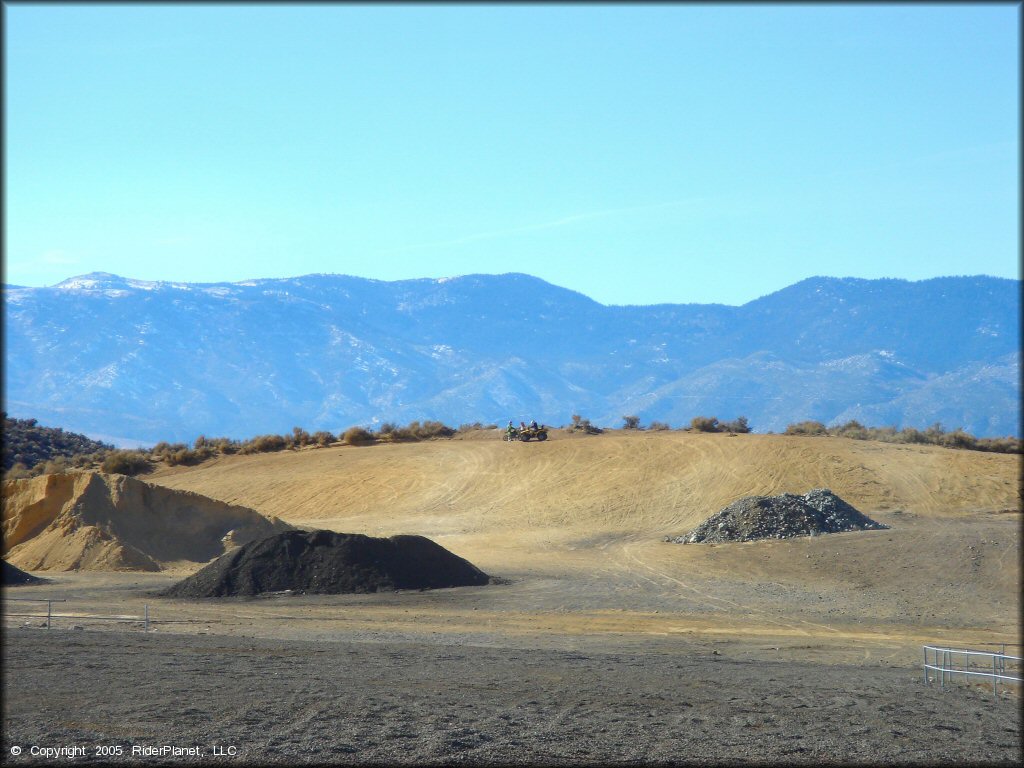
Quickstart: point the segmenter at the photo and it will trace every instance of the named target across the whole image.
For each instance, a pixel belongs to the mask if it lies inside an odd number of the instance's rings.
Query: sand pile
[[[860,530],[877,530],[889,527],[870,519],[827,489],[814,489],[803,495],[785,494],[774,496],[754,496],[742,498],[728,506],[701,524],[688,535],[665,539],[675,543],[717,543],[785,538]]]
[[[43,583],[44,580],[36,577],[12,565],[5,560],[3,562],[3,586],[9,586],[26,585]]]
[[[3,485],[3,556],[21,568],[29,570],[160,570],[171,563],[180,566],[207,562],[232,547],[291,528],[277,518],[267,518],[250,509],[217,501],[194,493],[150,485],[130,477],[97,473],[69,473],[6,481]]]
[[[293,530],[250,543],[222,557],[164,592],[166,596],[195,598],[246,595],[284,591],[327,594],[380,592],[401,589],[424,589],[487,584],[490,578],[470,563],[430,540],[420,536],[403,535],[381,538],[319,530],[310,532]]]

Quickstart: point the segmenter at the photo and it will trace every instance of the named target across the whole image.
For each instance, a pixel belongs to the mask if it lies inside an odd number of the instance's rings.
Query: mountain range
[[[522,273],[386,282],[334,274],[203,284],[135,280],[96,272],[42,288],[5,285],[5,410],[12,416],[30,417],[116,443],[192,440],[200,434],[244,438],[298,427],[339,431],[349,426],[431,419],[451,424],[535,419],[559,426],[578,413],[597,424],[619,427],[625,414],[682,426],[698,415],[730,419],[745,415],[756,432],[781,431],[790,423],[807,419],[922,428],[937,422],[981,436],[1020,435],[1020,281],[983,276],[943,277],[920,281],[813,277],[740,306],[713,304],[609,306]]]

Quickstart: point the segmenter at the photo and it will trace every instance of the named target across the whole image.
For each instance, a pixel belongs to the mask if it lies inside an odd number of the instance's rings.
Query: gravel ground
[[[332,642],[18,627],[4,632],[3,760],[5,764],[106,762],[488,764],[828,763],[833,764],[1016,764],[1021,758],[1019,697],[994,698],[990,689],[925,687],[919,669],[742,660],[690,650],[681,642],[653,644],[644,652],[580,652],[406,643]],[[133,747],[158,748],[164,745],[199,749],[203,756],[131,756]],[[86,747],[86,757],[32,758],[31,747]],[[122,748],[124,757],[97,756],[97,747]]]

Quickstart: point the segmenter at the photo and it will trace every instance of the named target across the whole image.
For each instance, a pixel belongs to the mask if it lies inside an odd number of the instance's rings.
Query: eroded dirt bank
[[[118,570],[159,571],[171,563],[198,566],[223,553],[229,548],[285,530],[291,526],[241,506],[228,504],[188,491],[173,490],[122,475],[93,472],[72,472],[3,482],[3,555],[14,565],[31,571]]]

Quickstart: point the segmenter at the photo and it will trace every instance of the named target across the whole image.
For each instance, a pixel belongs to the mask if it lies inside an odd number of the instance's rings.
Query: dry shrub
[[[373,443],[375,439],[372,433],[360,426],[352,426],[346,430],[342,436],[342,442],[348,445],[365,445]]]
[[[720,426],[717,417],[710,417],[698,416],[691,419],[691,428],[701,432],[719,432]]]
[[[312,434],[312,439],[317,445],[326,446],[336,441],[337,438],[330,431],[318,431]]]
[[[67,459],[63,456],[58,456],[44,463],[43,474],[63,474],[71,469]]]
[[[417,437],[421,439],[426,439],[440,437],[450,437],[455,434],[455,430],[439,421],[427,420],[414,429],[413,425],[418,425],[418,422],[411,422],[410,427]]]
[[[837,427],[830,429],[830,432],[835,435],[852,439],[866,439],[868,434],[868,430],[856,420],[851,420],[846,423]]]
[[[785,431],[785,435],[827,435],[828,431],[824,424],[818,421],[808,420],[788,425]]]
[[[313,443],[314,441],[312,436],[307,431],[300,427],[297,426],[293,428],[292,435],[289,440],[292,446],[297,447],[304,447]]]
[[[741,416],[732,421],[722,422],[719,426],[719,431],[726,431],[732,433],[749,433],[751,430],[749,426],[747,418],[745,416]]]
[[[896,426],[874,427],[863,426],[853,419],[845,424],[826,429],[820,422],[807,421],[789,425],[786,430],[786,435],[813,435],[828,434],[856,439],[908,444],[929,444],[955,449],[988,451],[1004,453],[1022,453],[1022,440],[1009,436],[1002,438],[977,438],[961,428],[949,432],[945,431],[941,423],[935,423],[923,431],[909,427],[899,430]]]
[[[113,473],[127,475],[134,475],[149,471],[152,467],[147,456],[142,451],[115,450],[107,454],[101,464],[101,470],[106,473]]]
[[[412,441],[442,437],[447,438],[456,434],[456,430],[438,421],[427,420],[422,422],[415,420],[404,427],[398,427],[389,422],[382,424],[378,433],[384,441]],[[483,428],[483,426],[469,425],[472,429]]]
[[[977,440],[976,449],[979,450],[1003,453],[1011,453],[1018,454],[1022,453],[1022,440],[1010,436],[1000,438],[981,438]]]
[[[927,436],[922,432],[914,428],[907,427],[900,431],[896,437],[897,442],[915,444],[922,444],[928,442]]]
[[[32,472],[22,462],[17,462],[9,469],[3,473],[3,479],[8,480],[29,478],[33,476]]]
[[[221,438],[213,438],[208,441],[208,445],[212,447],[218,452],[226,455],[238,452],[240,445],[238,441],[223,437]]]
[[[198,464],[216,455],[216,449],[211,445],[204,443],[201,447],[194,450],[182,449],[165,454],[164,461],[171,466],[184,465],[190,466]]]
[[[241,444],[240,451],[243,454],[250,454],[262,452],[267,452],[280,451],[287,447],[287,440],[280,435],[266,434],[252,439]]]
[[[568,431],[582,431],[587,434],[599,434],[603,432],[601,428],[594,426],[588,418],[583,418],[577,414],[572,414],[572,424],[568,429]]]
[[[940,440],[940,445],[951,448],[964,449],[975,449],[977,444],[976,438],[960,429],[958,429],[942,436]]]

